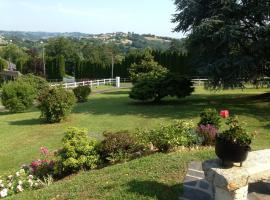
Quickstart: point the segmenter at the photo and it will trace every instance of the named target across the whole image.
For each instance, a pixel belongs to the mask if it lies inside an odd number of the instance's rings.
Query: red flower
[[[220,116],[223,118],[228,118],[229,116],[229,110],[221,110],[220,112]]]

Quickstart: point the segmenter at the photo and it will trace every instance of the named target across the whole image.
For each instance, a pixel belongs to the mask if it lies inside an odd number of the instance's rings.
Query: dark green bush
[[[24,82],[30,84],[34,88],[36,95],[37,98],[39,94],[40,94],[41,90],[44,90],[44,88],[48,88],[49,86],[48,82],[43,78],[38,76],[36,76],[32,74],[28,74],[26,75],[20,76],[18,79],[18,81]]]
[[[73,91],[76,97],[78,102],[86,102],[88,97],[89,96],[91,92],[91,88],[88,86],[79,86],[75,88],[74,87]]]
[[[138,144],[138,142],[135,137],[130,134],[127,132],[118,132],[116,133],[104,133],[104,139],[101,143],[100,148],[100,154],[102,158],[105,162],[109,162],[113,163],[125,160],[128,160],[136,156],[140,155],[143,151],[143,146]]]
[[[205,126],[209,124],[209,125],[213,125],[214,126],[218,129],[220,128],[220,120],[221,120],[219,115],[216,109],[208,108],[206,109],[204,109],[200,114],[200,120],[198,124],[198,126],[203,125]]]
[[[146,101],[147,100],[159,101],[163,98],[167,96],[182,98],[183,98],[191,94],[194,90],[192,82],[189,79],[169,73],[166,74],[151,72],[140,77],[134,85],[130,93],[130,98]]]
[[[139,130],[136,134],[138,138],[139,138],[141,143],[145,144],[150,143],[161,152],[165,152],[169,151],[174,148],[181,147],[179,146],[184,146],[188,147],[197,144],[199,144],[199,137],[196,132],[194,128],[194,124],[190,121],[178,120],[171,123],[173,124],[167,125],[163,125],[160,127],[155,129],[149,130]]]
[[[63,148],[57,152],[57,158],[55,170],[55,175],[61,176],[73,173],[83,169],[89,170],[90,169],[96,168],[99,162],[99,156],[97,152],[97,148],[98,144],[96,140],[88,136],[87,130],[83,129],[73,128],[69,128],[65,133],[63,140]]]
[[[46,122],[52,123],[59,122],[67,116],[71,111],[74,105],[75,105],[76,99],[73,93],[62,88],[44,88],[46,89],[42,90],[38,98],[39,104],[39,108],[41,111],[41,118],[45,119]]]
[[[33,105],[33,103],[35,96],[35,91],[33,87],[29,83],[25,82],[26,83],[19,81],[11,81],[3,85],[1,99],[3,104],[6,108],[12,112],[21,112],[27,109]]]

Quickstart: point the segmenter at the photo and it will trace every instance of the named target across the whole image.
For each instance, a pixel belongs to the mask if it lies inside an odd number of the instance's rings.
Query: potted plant
[[[223,165],[228,162],[231,163],[239,162],[241,167],[242,166],[242,162],[246,160],[249,151],[251,150],[250,145],[254,136],[253,134],[249,134],[241,125],[237,117],[229,117],[226,123],[229,127],[229,128],[221,133],[217,134],[215,146],[215,152],[218,157],[222,160],[222,165]]]

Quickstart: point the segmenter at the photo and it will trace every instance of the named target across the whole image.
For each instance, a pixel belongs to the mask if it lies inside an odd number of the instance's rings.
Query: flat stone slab
[[[188,169],[183,185],[183,193],[181,197],[179,197],[179,200],[212,200],[213,198],[213,189],[211,185],[205,180],[204,172],[202,170],[202,163],[200,162],[191,162],[188,167]]]
[[[250,152],[246,161],[244,162],[242,167],[236,166],[229,168],[223,168],[219,159],[205,161],[202,166],[206,179],[216,187],[229,191],[234,191],[245,186],[250,183],[258,182],[258,181],[270,179],[270,149],[265,149],[267,150],[262,150],[258,151]]]

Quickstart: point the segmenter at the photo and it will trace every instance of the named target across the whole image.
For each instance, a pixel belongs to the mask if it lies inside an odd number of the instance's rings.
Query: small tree
[[[66,91],[65,89],[61,88],[45,88],[41,93],[38,99],[39,103],[40,103],[39,108],[41,111],[41,118],[44,118],[46,122],[52,123],[59,122],[65,118],[71,111],[76,101],[76,99],[73,93],[73,92]]]
[[[32,106],[34,98],[35,98],[35,91],[34,87],[29,84],[30,83],[19,81],[11,81],[3,85],[2,89],[2,93],[1,97],[3,105],[12,112],[21,112]]]

